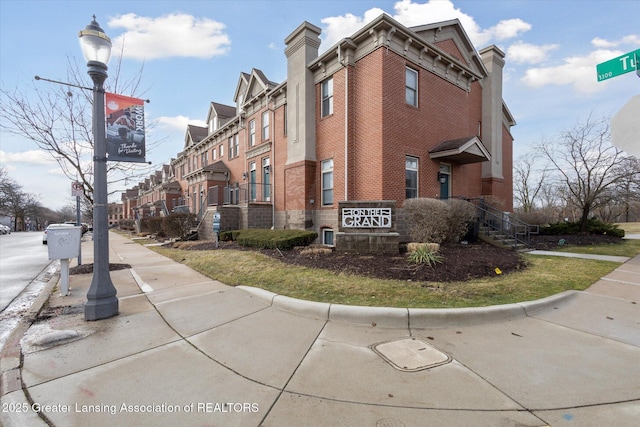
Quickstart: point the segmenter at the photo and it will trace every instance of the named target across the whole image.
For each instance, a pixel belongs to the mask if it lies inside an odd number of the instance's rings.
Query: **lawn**
[[[539,299],[567,290],[583,290],[618,267],[619,263],[549,256],[523,255],[529,267],[522,271],[463,282],[419,282],[379,279],[347,274],[338,274],[322,269],[290,265],[258,252],[227,249],[223,250],[183,250],[154,247],[152,249],[209,277],[231,286],[243,285],[257,287],[282,295],[305,300],[349,305],[426,308],[471,307],[513,303]],[[632,257],[640,253],[640,240],[625,240],[621,243],[579,247],[575,245],[562,251]],[[640,233],[640,223],[625,223],[619,225],[628,233]]]

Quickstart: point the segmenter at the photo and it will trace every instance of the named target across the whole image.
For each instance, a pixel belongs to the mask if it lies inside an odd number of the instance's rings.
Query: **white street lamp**
[[[91,284],[87,294],[87,302],[85,306],[85,320],[98,320],[116,316],[119,312],[119,303],[116,296],[117,292],[111,280],[109,270],[109,251],[107,189],[107,166],[105,128],[105,93],[103,84],[107,77],[107,66],[111,53],[111,41],[96,21],[94,14],[92,22],[79,32],[80,43],[88,68],[88,72],[94,84],[93,89],[93,123],[94,155],[93,159],[94,173],[93,237],[94,245],[94,252],[93,275]]]

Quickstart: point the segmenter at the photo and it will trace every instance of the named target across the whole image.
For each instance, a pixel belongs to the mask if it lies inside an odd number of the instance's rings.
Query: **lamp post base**
[[[90,321],[105,319],[115,316],[119,314],[119,302],[116,296],[87,301],[84,306],[85,320]]]

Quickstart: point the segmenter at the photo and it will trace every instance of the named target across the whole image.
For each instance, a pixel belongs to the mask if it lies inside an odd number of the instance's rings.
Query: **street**
[[[50,265],[47,246],[42,244],[42,232],[17,232],[0,236],[0,350],[9,334],[19,319],[22,312],[30,307],[32,300],[36,298],[46,281],[55,271],[55,263]]]

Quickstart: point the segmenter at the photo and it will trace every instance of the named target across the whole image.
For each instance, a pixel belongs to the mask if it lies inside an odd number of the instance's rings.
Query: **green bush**
[[[444,201],[430,198],[413,198],[411,199],[406,199],[403,205],[409,235],[412,241],[428,243],[443,243],[447,238],[449,227],[448,223],[449,207]]]
[[[433,250],[427,246],[423,245],[416,248],[414,252],[409,255],[409,259],[412,263],[421,264],[425,264],[430,267],[434,267],[438,263],[443,263],[443,258],[438,252]]]
[[[600,235],[609,235],[622,238],[625,234],[624,230],[619,229],[617,225],[604,222],[595,218],[587,219],[586,229],[585,233]],[[540,233],[546,235],[554,235],[577,234],[581,233],[579,220],[572,222],[561,222],[540,227]]]
[[[219,237],[220,241],[237,241],[237,239],[238,235],[244,230],[233,230],[229,231],[226,231],[220,232]]]
[[[255,229],[248,229],[244,230],[240,230],[235,237],[239,245],[253,247],[263,249],[271,249],[276,248],[286,250],[292,249],[297,246],[307,246],[313,242],[318,236],[316,232],[301,230],[277,230]]]

